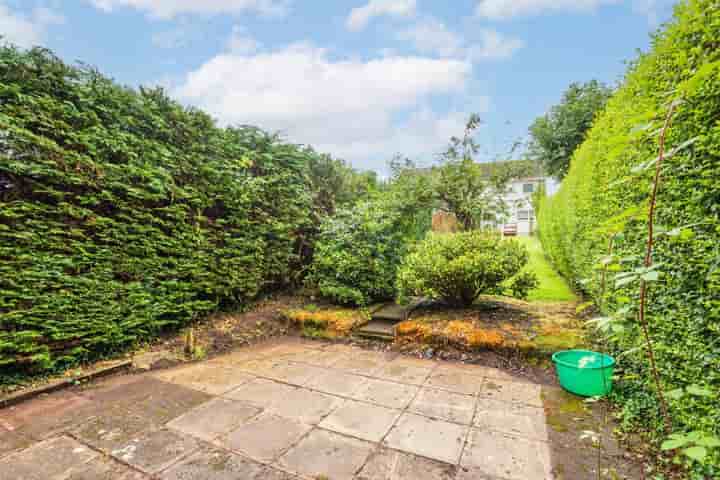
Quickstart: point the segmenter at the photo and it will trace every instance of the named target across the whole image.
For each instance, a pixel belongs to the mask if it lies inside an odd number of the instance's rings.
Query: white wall
[[[507,224],[516,224],[518,235],[528,235],[536,229],[537,223],[531,200],[533,192],[524,192],[523,187],[526,184],[534,184],[534,191],[542,184],[546,184],[547,189],[547,182],[545,178],[531,178],[527,179],[519,179],[510,183],[507,193],[503,195],[503,199],[508,206],[509,214],[499,226],[501,232]],[[529,213],[525,220],[521,220],[518,214],[521,210]]]

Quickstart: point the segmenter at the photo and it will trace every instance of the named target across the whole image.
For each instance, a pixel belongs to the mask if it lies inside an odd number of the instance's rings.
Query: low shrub
[[[502,290],[501,283],[517,274],[528,261],[528,251],[515,240],[504,240],[497,234],[478,231],[470,231],[453,234],[429,234],[423,242],[419,243],[403,261],[398,271],[397,286],[401,299],[413,296],[422,296],[443,301],[453,306],[470,306],[482,293],[497,293]],[[524,283],[529,284],[527,277]]]
[[[524,271],[518,274],[509,281],[507,287],[511,296],[516,298],[527,299],[531,291],[537,288],[540,284],[537,275],[533,272]]]

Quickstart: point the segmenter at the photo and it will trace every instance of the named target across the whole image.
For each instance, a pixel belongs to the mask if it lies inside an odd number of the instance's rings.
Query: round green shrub
[[[419,243],[403,261],[398,271],[397,286],[401,298],[412,296],[422,296],[434,299],[439,299],[453,306],[470,306],[482,293],[497,293],[501,283],[517,274],[528,263],[528,251],[516,241],[502,239],[499,235],[478,231],[470,231],[453,234],[429,234],[423,242]]]

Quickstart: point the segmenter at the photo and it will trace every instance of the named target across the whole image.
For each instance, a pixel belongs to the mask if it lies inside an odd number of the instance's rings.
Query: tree
[[[595,80],[584,83],[574,83],[570,85],[563,95],[560,103],[552,107],[550,112],[536,119],[530,127],[531,142],[529,148],[530,157],[539,162],[547,173],[561,180],[568,171],[572,155],[576,148],[582,143],[598,112],[602,110],[612,93],[612,89],[606,85]]]
[[[472,136],[481,123],[479,116],[473,113],[468,121],[462,138],[452,137],[448,149],[442,154],[443,164],[437,169],[435,190],[443,208],[454,214],[465,230],[469,230],[481,227],[483,221],[493,220],[507,208],[502,199],[502,194],[513,174],[511,166],[512,162],[502,162],[479,164],[473,158],[480,149]]]

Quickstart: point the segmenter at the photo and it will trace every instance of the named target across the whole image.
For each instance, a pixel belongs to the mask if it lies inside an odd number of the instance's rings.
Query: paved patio
[[[60,392],[0,411],[0,479],[64,480],[95,479],[137,480],[142,479],[238,479],[421,480],[452,479],[539,480],[552,478],[548,437],[540,387],[491,368],[417,359],[324,343],[287,340],[241,350],[213,360],[145,374],[119,376],[70,391]]]

